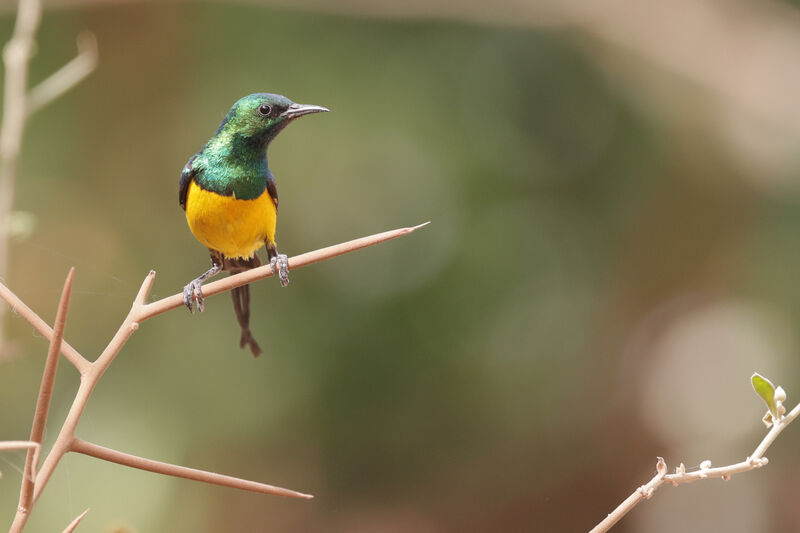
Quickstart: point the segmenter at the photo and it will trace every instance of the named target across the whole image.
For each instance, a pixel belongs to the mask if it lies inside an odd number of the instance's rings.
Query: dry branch
[[[0,295],[50,341],[49,362],[60,351],[81,371],[81,378],[79,388],[57,437],[34,480],[32,500],[26,498],[27,506],[20,505],[9,533],[21,533],[30,513],[30,508],[37,501],[61,459],[68,452],[73,451],[138,469],[261,493],[304,498],[313,497],[307,494],[247,480],[146,459],[86,442],[76,437],[75,431],[95,386],[133,333],[137,330],[142,322],[155,316],[183,306],[182,292],[151,303],[146,303],[155,280],[155,271],[149,272],[142,284],[124,321],[107,346],[94,362],[90,362],[62,339],[67,302],[73,274],[71,270],[65,285],[54,330],[51,328],[4,285],[0,282]],[[289,267],[294,269],[406,235],[425,225],[401,228],[357,239],[290,258]],[[274,275],[270,265],[265,265],[204,286],[205,295],[210,296]],[[37,405],[45,404],[52,383],[49,376],[55,372],[54,365],[45,364],[45,374]],[[0,443],[0,449],[33,445],[25,441]],[[42,421],[34,423],[34,428],[43,427],[43,420],[37,407],[37,419]],[[29,481],[23,480],[23,494]],[[69,526],[74,528],[82,516]],[[30,439],[36,444],[37,433]],[[38,460],[31,462],[34,469]]]
[[[26,114],[30,115],[43,108],[82,81],[96,68],[98,60],[98,51],[96,37],[91,32],[85,32],[78,35],[77,40],[78,55],[29,91]]]
[[[289,269],[292,270],[380,243],[408,234],[430,223],[426,222],[416,226],[401,228],[353,240],[302,254],[288,259]],[[270,265],[267,264],[205,285],[201,289],[205,297],[212,296],[252,282],[275,275]],[[179,293],[146,305],[141,321],[169,310],[183,306],[183,294]]]
[[[7,451],[35,449],[39,449],[41,444],[37,442],[27,441],[0,441],[0,451]]]
[[[30,450],[33,450],[34,454],[34,465],[38,464],[38,460],[42,446],[39,443],[30,441],[0,441],[0,451]],[[34,470],[31,477],[35,477],[35,472]],[[2,474],[0,471],[0,478],[2,478]]]
[[[0,298],[6,301],[12,310],[24,318],[50,342],[54,333],[52,328],[1,282],[0,283]],[[62,340],[60,348],[62,354],[82,373],[89,368],[91,363],[81,356],[79,352],[65,341]]]
[[[34,38],[40,21],[42,8],[40,0],[19,0],[16,20],[12,36],[2,53],[5,66],[5,81],[3,101],[3,117],[0,126],[0,279],[5,280],[8,271],[9,229],[14,199],[14,191],[23,134],[28,117],[72,88],[95,69],[97,62],[97,47],[95,37],[89,33],[78,35],[78,56],[27,93],[28,67],[35,44]],[[6,347],[4,325],[5,307],[0,306],[0,356]]]

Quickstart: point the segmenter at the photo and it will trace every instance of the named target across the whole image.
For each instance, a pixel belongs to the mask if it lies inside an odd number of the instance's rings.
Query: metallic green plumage
[[[240,199],[254,199],[260,197],[267,188],[268,181],[274,181],[274,177],[268,169],[267,148],[271,140],[291,121],[291,117],[284,116],[285,111],[294,103],[284,96],[264,93],[258,93],[244,97],[235,103],[204,148],[193,157],[185,170],[190,172],[195,182],[203,188],[225,196],[234,196]],[[272,112],[266,116],[258,111],[268,105]]]

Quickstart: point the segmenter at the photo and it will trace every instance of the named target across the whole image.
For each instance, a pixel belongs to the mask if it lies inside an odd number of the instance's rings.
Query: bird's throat
[[[253,147],[230,145],[223,150],[216,150],[210,145],[199,155],[203,160],[201,164],[201,171],[197,173],[194,180],[201,188],[225,196],[232,196],[238,199],[248,200],[260,197],[266,189],[268,180],[272,178],[266,159],[266,148],[254,149]]]

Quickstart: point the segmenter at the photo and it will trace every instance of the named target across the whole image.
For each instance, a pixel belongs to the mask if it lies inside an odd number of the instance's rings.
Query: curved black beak
[[[280,116],[291,119],[293,119],[308,114],[322,112],[327,112],[330,110],[321,106],[313,105],[309,105],[293,103]]]

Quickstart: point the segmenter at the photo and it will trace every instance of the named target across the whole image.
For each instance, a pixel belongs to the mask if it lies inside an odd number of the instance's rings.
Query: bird
[[[287,255],[278,253],[275,237],[278,206],[279,202],[275,177],[268,167],[267,149],[276,136],[290,123],[301,116],[330,111],[322,106],[295,103],[281,94],[256,93],[243,97],[234,103],[211,138],[200,151],[189,158],[181,173],[179,183],[179,204],[184,211],[189,228],[194,237],[210,251],[212,267],[187,284],[183,290],[183,302],[192,313],[204,310],[203,282],[225,270],[231,275],[262,265],[256,251],[265,246],[274,273],[277,269],[281,287],[289,284]],[[240,348],[249,347],[255,358],[263,352],[249,330],[249,287],[245,285],[231,290],[236,317],[241,329]]]

